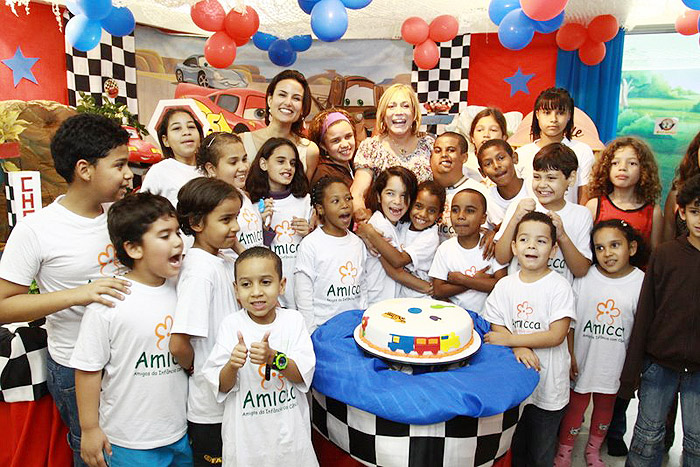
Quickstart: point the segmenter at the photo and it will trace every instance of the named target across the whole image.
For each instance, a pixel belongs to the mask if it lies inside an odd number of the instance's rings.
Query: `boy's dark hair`
[[[460,194],[465,193],[469,193],[477,195],[481,201],[484,213],[488,212],[487,211],[487,202],[486,198],[483,193],[482,193],[477,190],[471,188],[467,188],[459,191],[453,196],[452,200],[454,200],[454,198]]]
[[[174,154],[171,147],[166,147],[163,141],[163,137],[167,136],[167,133],[169,122],[172,116],[178,113],[186,113],[192,118],[196,127],[200,137],[200,141],[204,137],[202,125],[194,114],[189,109],[182,107],[171,107],[163,115],[157,129],[158,142],[160,145],[164,158],[173,158]]]
[[[473,138],[475,130],[479,122],[482,118],[490,116],[493,117],[496,122],[499,126],[501,130],[503,137],[508,137],[507,127],[507,123],[504,115],[500,109],[493,107],[487,107],[478,112],[472,120],[469,133],[470,137]]]
[[[328,175],[325,175],[318,180],[313,186],[311,193],[311,202],[312,206],[322,205],[324,195],[327,188],[331,185],[335,183],[340,183],[345,185],[345,183],[340,177]]]
[[[206,174],[205,166],[207,162],[216,167],[222,157],[226,155],[222,152],[222,148],[230,144],[239,144],[243,145],[242,141],[238,135],[232,133],[222,132],[215,132],[210,134],[202,140],[200,146],[197,151],[196,158],[196,167],[204,174]]]
[[[689,145],[684,156],[680,162],[676,172],[676,176],[673,181],[671,189],[675,190],[679,190],[684,183],[694,175],[700,173],[700,168],[698,160],[698,154],[700,150],[700,132],[698,132],[692,140]]]
[[[446,131],[439,135],[436,140],[443,137],[451,137],[457,140],[461,155],[462,154],[466,153],[468,150],[468,143],[466,138],[462,134],[455,132],[450,131]]]
[[[282,262],[279,256],[273,251],[268,248],[260,246],[256,246],[245,250],[238,256],[235,262],[235,280],[238,281],[238,268],[239,264],[246,260],[251,259],[262,258],[273,259],[275,270],[280,280],[283,278],[282,267]]]
[[[181,187],[178,193],[177,216],[181,231],[187,235],[197,235],[191,226],[199,223],[225,199],[234,199],[242,203],[242,199],[238,190],[227,182],[218,179],[205,177],[198,177],[189,181]]]
[[[578,167],[578,160],[573,150],[567,146],[561,143],[552,143],[540,149],[535,156],[533,160],[533,170],[540,171],[552,170],[561,171],[567,179]]]
[[[516,239],[519,232],[520,227],[524,222],[531,221],[543,223],[549,227],[551,240],[553,246],[556,242],[556,228],[549,216],[543,213],[536,211],[531,211],[524,215],[522,219],[517,223],[514,234],[514,239]]]
[[[574,124],[574,100],[566,89],[552,87],[541,92],[535,101],[533,114],[532,118],[531,133],[533,140],[539,139],[541,135],[541,131],[536,114],[538,110],[544,110],[549,111],[553,110],[568,111],[570,114],[570,118],[564,130],[564,136],[571,140]]]
[[[384,170],[375,178],[365,196],[365,203],[367,208],[374,212],[381,211],[381,204],[379,200],[380,195],[386,186],[390,177],[395,176],[399,177],[402,181],[406,188],[406,204],[410,207],[415,201],[417,194],[417,186],[418,184],[416,176],[412,171],[400,166],[394,166]],[[406,212],[399,222],[409,222],[410,208]]]
[[[685,209],[685,207],[689,205],[700,206],[700,174],[698,174],[685,181],[678,194],[676,201],[679,207]]]
[[[287,69],[274,76],[268,85],[266,91],[266,101],[265,121],[266,125],[270,124],[268,99],[272,96],[278,83],[283,80],[290,79],[297,81],[302,86],[303,90],[302,106],[300,115],[298,120],[291,125],[291,132],[300,138],[304,136],[304,121],[311,109],[311,92],[307,81],[303,74],[297,70]]]
[[[440,220],[440,217],[443,213],[446,200],[446,192],[445,188],[433,180],[428,180],[420,183],[417,188],[416,193],[416,199],[419,192],[425,190],[429,193],[437,197],[439,202],[439,213],[438,220]]]
[[[491,139],[484,142],[477,152],[477,159],[480,165],[481,163],[481,158],[484,151],[492,147],[501,147],[512,159],[514,152],[512,147],[507,141],[500,139]]]
[[[177,217],[175,210],[167,198],[147,192],[136,192],[128,195],[111,205],[108,212],[108,230],[111,241],[115,249],[117,260],[128,268],[133,269],[134,261],[127,253],[124,247],[124,243],[129,242],[135,244],[141,242],[143,236],[154,222],[165,216]]]
[[[590,241],[590,246],[591,250],[594,254],[592,259],[593,265],[598,263],[595,253],[594,236],[598,231],[604,228],[611,228],[619,230],[627,240],[628,244],[634,241],[637,245],[637,251],[629,260],[632,265],[640,268],[645,266],[648,261],[650,253],[649,247],[637,230],[627,222],[619,219],[608,219],[595,224],[591,232]]]
[[[270,193],[269,181],[267,172],[262,170],[260,166],[260,159],[264,159],[268,160],[276,149],[281,146],[286,145],[292,148],[295,155],[295,172],[289,187],[292,195],[297,198],[304,197],[309,191],[309,183],[304,173],[304,169],[299,156],[298,151],[294,143],[285,138],[269,138],[259,150],[254,160],[252,161],[245,184],[245,188],[249,195],[252,202],[258,202],[260,199],[269,197]]]
[[[106,157],[111,150],[128,143],[129,133],[115,121],[104,116],[90,113],[81,113],[68,118],[60,126],[51,141],[50,148],[56,170],[69,184],[73,182],[76,164],[80,160],[85,160],[91,164],[95,164],[97,160]]]

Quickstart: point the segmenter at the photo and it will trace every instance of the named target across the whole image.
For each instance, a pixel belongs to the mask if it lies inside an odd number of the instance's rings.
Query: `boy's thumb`
[[[243,345],[244,347],[245,345],[245,344],[243,336],[241,332],[242,331],[238,331],[237,333],[238,339],[238,343]]]
[[[270,335],[270,331],[266,331],[261,341],[262,342],[263,342],[267,343]]]

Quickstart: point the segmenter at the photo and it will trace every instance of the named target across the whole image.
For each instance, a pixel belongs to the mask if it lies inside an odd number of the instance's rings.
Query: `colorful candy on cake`
[[[480,344],[480,338],[474,330],[472,318],[466,310],[452,303],[430,299],[398,298],[383,301],[370,306],[363,314],[362,321],[355,332],[355,339],[360,346],[370,353],[393,360],[416,363],[450,362],[467,356],[476,351]]]

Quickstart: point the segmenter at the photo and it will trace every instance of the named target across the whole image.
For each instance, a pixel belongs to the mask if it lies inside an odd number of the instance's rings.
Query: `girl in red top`
[[[656,247],[661,240],[663,229],[663,217],[661,208],[657,203],[661,190],[658,167],[651,149],[645,142],[633,137],[620,137],[608,144],[593,167],[589,190],[590,199],[586,205],[594,217],[594,223],[609,219],[621,219],[633,226],[652,249]]]

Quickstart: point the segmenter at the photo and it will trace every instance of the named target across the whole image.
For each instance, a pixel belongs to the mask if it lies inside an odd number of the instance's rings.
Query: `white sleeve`
[[[305,206],[305,219],[310,222],[313,214],[313,207],[311,204],[310,196],[311,195],[307,194],[304,199],[303,199],[306,205]]]
[[[552,289],[551,296],[551,302],[550,323],[565,318],[571,318],[573,322],[576,320],[576,316],[574,294],[570,285],[561,275],[556,279],[561,279],[551,285]],[[549,274],[557,274],[555,271]]]
[[[572,291],[574,295],[574,305],[576,313],[578,319],[578,304],[581,299],[580,295],[583,284],[585,278],[574,278],[572,285]],[[576,327],[575,324],[577,320],[572,320],[571,325],[572,329]]]
[[[219,376],[222,369],[227,363],[236,344],[237,340],[237,333],[238,329],[230,329],[236,321],[229,319],[230,315],[222,323],[214,346],[202,369],[202,373],[209,384],[215,396],[217,402],[222,403],[231,392],[238,391],[240,386],[239,382],[240,378],[236,377],[236,382],[230,391],[226,393],[219,391]],[[247,360],[246,364],[251,364]],[[236,340],[234,342],[234,335]]]
[[[506,310],[508,306],[504,303],[501,290],[503,287],[503,283],[499,281],[487,298],[485,304],[483,318],[493,324],[504,326],[506,326],[506,320],[504,314],[504,310]]]
[[[580,210],[582,214],[576,225],[576,231],[572,233],[568,232],[567,233],[580,253],[589,260],[592,260],[592,253],[590,247],[590,236],[593,226],[593,220],[587,208],[583,216],[584,210]]]
[[[191,336],[208,337],[211,300],[214,294],[213,286],[210,281],[202,277],[188,275],[179,280],[177,286],[177,301],[174,320],[171,332],[173,333],[186,334]]]
[[[429,270],[429,276],[438,279],[443,280],[447,280],[447,277],[450,271],[449,270],[445,260],[449,252],[447,251],[448,247],[448,243],[444,243],[439,246],[435,255],[431,266]]]
[[[80,330],[78,336],[70,362],[71,367],[85,371],[98,371],[103,369],[110,359],[110,352],[109,323],[107,316],[110,310],[108,307],[100,304],[95,304],[87,307],[80,326]]]
[[[313,280],[304,272],[297,269],[294,275],[294,294],[296,307],[303,317],[306,325],[307,332],[312,332],[316,329],[313,302]]]
[[[303,381],[302,383],[294,383],[297,388],[302,392],[306,392],[310,389],[315,368],[316,360],[310,335],[304,324],[304,320],[300,317],[295,317],[287,330],[292,336],[296,336],[296,339],[292,339],[290,343],[290,348],[287,354],[296,364]]]
[[[595,160],[592,150],[586,143],[579,143],[578,160],[579,166],[577,172],[577,187],[587,185],[589,184],[593,164]]]
[[[41,265],[41,247],[37,238],[33,230],[27,226],[24,222],[20,221],[13,229],[10,235],[0,261],[0,278],[22,286],[30,286],[32,282],[39,272]]]
[[[403,251],[409,254],[414,269],[418,271],[428,271],[430,268],[437,249],[440,243],[437,227],[435,226],[421,232],[410,245],[403,245]]]
[[[161,169],[156,164],[149,169],[144,177],[143,177],[141,186],[140,191],[144,192],[148,192],[153,194],[162,195],[163,191],[160,181],[160,173]]]
[[[512,202],[508,207],[505,213],[499,230],[494,237],[494,241],[498,241],[502,236],[505,230],[514,214],[518,204],[517,202]]]

